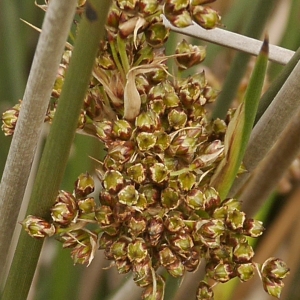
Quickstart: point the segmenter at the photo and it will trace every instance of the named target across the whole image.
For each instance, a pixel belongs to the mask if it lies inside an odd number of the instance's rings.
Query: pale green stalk
[[[61,182],[65,169],[69,153],[77,125],[80,112],[91,74],[100,39],[104,36],[104,27],[107,14],[111,1],[107,0],[92,0],[87,3],[86,13],[81,23],[69,68],[66,77],[54,120],[48,137],[42,157],[33,191],[27,212],[27,214],[31,214],[46,218],[49,218],[49,210],[53,203]],[[16,251],[1,300],[21,300],[26,299],[36,267],[42,245],[42,241],[30,238],[23,230],[20,236]]]
[[[22,106],[6,163],[1,182],[0,191],[0,266],[5,266],[6,258],[22,201],[37,143],[44,120],[48,105],[52,89],[61,57],[75,11],[76,0],[66,2],[58,0],[53,0],[50,5],[43,24],[42,31],[32,65],[23,99]],[[2,277],[3,267],[0,267],[0,278]]]

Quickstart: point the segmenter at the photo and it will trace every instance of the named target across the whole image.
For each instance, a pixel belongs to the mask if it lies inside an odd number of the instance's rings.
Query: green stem
[[[118,34],[117,37],[117,43],[120,56],[123,67],[123,69],[126,75],[128,73],[130,69],[130,65],[129,63],[127,54],[126,49],[126,44],[125,40],[123,40]]]
[[[118,57],[118,53],[117,53],[115,45],[115,41],[113,40],[109,42],[112,53],[114,61],[123,79],[125,80],[125,74],[122,66]]]
[[[45,147],[27,212],[27,214],[37,215],[44,218],[49,218],[49,210],[53,203],[62,180],[72,142],[74,137],[81,108],[83,104],[83,100],[87,89],[100,39],[104,36],[104,24],[111,1],[95,0],[90,0],[87,4],[86,9],[86,13],[81,22],[72,57],[66,77],[56,113]],[[30,238],[24,231],[22,231],[1,300],[20,299],[26,299],[36,267],[42,245],[42,241]]]

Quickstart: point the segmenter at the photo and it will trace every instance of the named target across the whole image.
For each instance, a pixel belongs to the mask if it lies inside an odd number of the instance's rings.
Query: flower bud
[[[128,259],[132,262],[133,260],[135,263],[139,263],[143,261],[147,256],[148,255],[147,246],[144,240],[142,239],[137,239],[133,242],[128,244],[128,251],[127,255]]]
[[[94,122],[94,125],[96,129],[96,134],[102,142],[106,143],[111,141],[112,139],[112,123],[109,121],[103,121],[101,122]]]
[[[97,210],[95,216],[97,222],[103,226],[111,224],[113,221],[113,214],[112,210],[109,206],[103,205],[101,205]]]
[[[196,182],[196,175],[191,172],[187,172],[189,173],[183,173],[178,176],[178,180],[180,188],[184,191],[188,191],[192,189]]]
[[[155,290],[153,284],[151,284],[145,288],[145,289],[142,294],[142,300],[143,300],[164,299],[165,283],[164,279],[160,276],[156,274],[155,278],[156,278]]]
[[[163,207],[170,209],[175,209],[180,203],[180,198],[178,193],[173,189],[168,187],[169,188],[164,189],[161,194],[161,202]]]
[[[30,215],[29,215],[20,223],[25,231],[32,237],[37,238],[43,238],[49,236],[49,237],[55,234],[55,227],[53,224],[49,223],[43,219]]]
[[[263,277],[267,277],[271,279],[281,279],[285,278],[288,273],[289,273],[289,269],[286,264],[285,262],[280,259],[272,257],[271,257],[264,262],[261,268],[261,272]]]
[[[135,181],[137,183],[141,184],[146,178],[146,174],[144,166],[140,163],[135,164],[127,168],[127,173],[131,180]]]
[[[125,120],[115,120],[112,126],[112,133],[114,137],[123,140],[127,140],[131,138],[132,132],[132,128],[129,122]]]
[[[75,246],[71,252],[71,256],[75,264],[79,263],[80,264],[85,264],[89,265],[93,259],[94,257],[95,252],[97,249],[97,236],[95,235],[89,234],[88,238],[81,241]]]
[[[214,294],[212,289],[210,285],[203,281],[201,281],[198,286],[197,293],[197,300],[213,300],[214,298]]]
[[[243,228],[244,222],[246,218],[245,215],[245,213],[235,209],[233,210],[228,212],[226,219],[226,223],[229,228],[233,230],[239,230]]]
[[[77,198],[83,198],[85,197],[94,191],[94,181],[92,176],[91,176],[87,173],[83,174],[80,174],[78,178],[75,183],[75,194]]]
[[[110,193],[115,194],[119,192],[123,187],[125,183],[125,181],[122,174],[118,171],[113,170],[109,170],[104,174],[102,186]]]
[[[233,260],[238,263],[242,264],[244,263],[248,263],[253,258],[254,254],[254,252],[251,246],[246,242],[247,243],[241,243],[236,246],[233,250]]]
[[[177,54],[181,54],[182,55],[176,57],[176,61],[180,70],[185,70],[193,66],[198,64],[204,60],[206,56],[206,51],[205,47],[201,46],[194,46],[190,44],[188,44],[184,39],[182,42],[177,45],[175,53]],[[182,54],[187,54],[183,56]]]
[[[262,222],[257,220],[251,219],[246,219],[243,226],[243,234],[255,238],[261,235],[265,229]]]
[[[141,234],[146,231],[146,222],[143,218],[139,217],[131,217],[130,221],[129,219],[128,227],[129,227],[128,231],[132,236],[136,237],[140,235]]]
[[[170,275],[176,278],[184,276],[185,268],[183,264],[179,258],[176,258],[175,262],[171,264],[166,267],[167,270]]]
[[[134,280],[137,285],[141,287],[145,287],[152,283],[153,281],[152,273],[152,269],[151,262],[149,258],[148,258],[143,261],[139,263],[134,263],[132,269],[134,277]]]
[[[162,235],[164,231],[164,226],[162,218],[158,216],[154,216],[154,217],[150,219],[147,228],[148,232],[150,241],[150,243],[152,246],[156,246],[159,242]]]
[[[284,284],[281,279],[277,279],[269,278],[265,277],[267,278],[263,278],[262,283],[263,281],[263,286],[266,292],[270,295],[279,299],[283,288],[284,286]]]
[[[185,199],[186,204],[191,208],[197,210],[202,209],[200,210],[204,210],[204,204],[205,198],[203,192],[198,189],[193,189],[189,191]]]
[[[19,114],[20,109],[21,107],[21,103],[18,103],[10,109],[6,111],[2,114],[2,120],[3,124],[1,128],[5,135],[6,136],[8,136],[13,135],[14,131],[17,121]]]
[[[191,13],[193,20],[194,21],[198,24],[205,29],[212,29],[219,25],[221,20],[221,18],[217,12],[213,9],[209,7],[197,6],[191,6]]]
[[[245,263],[247,264],[242,264],[238,265],[236,269],[237,275],[241,281],[245,282],[252,278],[254,275],[255,269],[255,265],[254,267],[253,263]]]
[[[91,198],[86,198],[78,201],[78,206],[80,210],[80,219],[94,220],[95,214],[96,203],[94,198],[90,197]]]
[[[166,267],[172,264],[177,260],[176,256],[172,251],[170,248],[165,246],[159,252],[159,256],[160,264]]]
[[[133,206],[137,204],[138,198],[138,193],[133,185],[126,185],[118,194],[118,198],[120,203],[130,206]]]
[[[68,192],[64,191],[60,191],[56,199],[56,201],[54,205],[51,209],[51,216],[54,222],[59,224],[63,226],[67,226],[68,225],[77,218],[79,212],[77,203],[73,195]]]
[[[136,138],[137,144],[140,151],[147,151],[154,147],[156,143],[157,137],[152,133],[144,132],[142,132],[138,134]]]
[[[168,117],[168,119],[169,125],[175,129],[176,130],[180,129],[185,127],[187,120],[187,116],[185,112],[180,110],[174,109],[173,109],[169,112]]]
[[[132,156],[134,152],[135,147],[132,141],[116,141],[112,143],[111,144],[108,149],[109,157],[113,159],[116,162],[122,164],[129,160]]]
[[[168,177],[169,173],[167,168],[164,164],[160,163],[156,163],[156,164],[149,168],[151,180],[156,183],[162,183],[168,180]]]
[[[146,39],[147,43],[153,47],[161,47],[167,40],[169,36],[170,31],[171,30],[167,28],[161,23],[155,23],[150,25],[145,32]]]

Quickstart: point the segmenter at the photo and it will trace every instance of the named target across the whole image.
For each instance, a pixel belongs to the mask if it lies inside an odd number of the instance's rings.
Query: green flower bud
[[[126,185],[118,194],[118,198],[120,203],[130,206],[133,206],[137,204],[138,198],[139,197],[138,193],[133,185]]]
[[[115,260],[125,260],[127,257],[128,249],[127,251],[128,243],[127,239],[120,238],[120,239],[116,241],[111,245],[111,249],[110,250]]]
[[[160,125],[160,120],[158,115],[153,111],[151,110],[146,111],[148,112],[142,112],[136,117],[135,124],[137,128],[141,131],[152,132],[158,129]]]
[[[161,131],[154,132],[155,135],[157,139],[156,138],[156,143],[154,149],[155,150],[158,152],[162,152],[166,150],[170,145],[170,138],[168,134],[166,132],[162,131]]]
[[[94,191],[94,180],[92,176],[91,176],[87,173],[83,174],[80,174],[78,178],[75,183],[75,187],[74,191],[77,198],[81,198],[85,197]]]
[[[140,151],[147,151],[154,147],[156,143],[157,137],[152,133],[144,132],[142,132],[138,134],[136,138],[137,144]]]
[[[170,241],[172,245],[176,251],[177,252],[182,255],[186,253],[189,253],[194,244],[193,240],[189,234],[181,233],[177,234],[176,234],[171,237]]]
[[[183,264],[180,259],[176,258],[176,261],[173,263],[167,266],[166,269],[170,275],[176,278],[181,277],[183,276],[185,272],[185,268]]]
[[[278,280],[276,279],[281,279],[285,278],[288,273],[289,273],[289,269],[286,264],[285,262],[280,259],[272,257],[271,257],[264,262],[261,268],[261,272],[263,277],[269,277],[267,278]]]
[[[164,13],[166,17],[171,23],[171,24],[175,26],[175,27],[182,28],[192,25],[192,18],[189,12],[190,11],[184,10],[180,11],[180,13],[176,14],[169,10],[171,9],[165,5],[165,8]]]
[[[66,226],[75,221],[78,215],[78,206],[76,201],[73,195],[68,192],[64,191],[60,191],[56,199],[56,201],[54,205],[51,209],[51,216],[54,222],[59,224],[63,226]]]
[[[177,45],[175,53],[177,54],[181,54],[181,55],[176,57],[176,61],[178,65],[179,69],[185,70],[193,66],[198,64],[204,60],[206,56],[206,48],[202,46],[194,46],[192,45],[187,43],[185,39],[182,42]],[[182,54],[185,54],[184,57]]]
[[[93,259],[94,257],[95,252],[97,249],[97,237],[96,235],[92,235],[90,234],[88,238],[79,242],[73,249],[71,252],[71,256],[75,264],[79,263],[80,264],[85,264],[89,265]]]
[[[219,25],[220,25],[221,18],[217,12],[211,8],[210,7],[196,6],[191,6],[191,13],[193,20],[194,21],[202,27],[206,29],[212,29]]]
[[[127,173],[131,180],[135,181],[135,182],[140,184],[140,183],[144,182],[146,178],[146,174],[144,166],[140,163],[135,164],[127,168]]]
[[[212,289],[210,285],[203,281],[201,281],[198,286],[196,297],[197,300],[213,300],[214,298],[214,294]]]
[[[80,219],[93,220],[94,220],[95,216],[95,210],[96,206],[95,199],[91,197],[90,198],[86,198],[78,201],[78,206],[80,210]]]
[[[243,230],[243,234],[255,238],[261,235],[265,229],[262,222],[257,220],[251,219],[246,219],[244,223]]]
[[[269,278],[265,277],[267,278],[263,278],[262,283],[263,281],[263,286],[266,292],[270,295],[279,299],[283,288],[284,286],[284,284],[281,279],[277,279]]]
[[[252,278],[254,275],[255,269],[255,265],[254,267],[253,263],[245,263],[247,264],[242,264],[238,265],[236,269],[237,275],[241,281],[245,282]]]
[[[139,0],[138,2],[139,12],[146,16],[154,14],[158,9],[161,1],[153,0]]]
[[[229,263],[220,263],[216,265],[212,265],[212,266],[208,264],[207,267],[209,269],[208,275],[213,279],[219,282],[225,283],[235,276],[233,265]]]
[[[132,156],[134,152],[135,147],[132,141],[114,141],[108,149],[109,156],[115,161],[121,164],[122,164],[129,160]]]
[[[25,231],[32,237],[37,238],[43,238],[45,237],[54,235],[56,230],[54,225],[48,222],[41,218],[36,217],[31,215],[29,215],[20,223]]]
[[[170,126],[172,127],[176,130],[180,129],[185,127],[187,121],[187,117],[186,112],[175,109],[173,109],[169,112],[168,117],[168,121]]]
[[[204,206],[205,198],[203,192],[198,189],[193,189],[189,191],[185,199],[186,204],[191,208],[197,210],[202,209],[200,210],[204,210]]]
[[[106,143],[111,141],[112,139],[112,123],[109,121],[103,121],[101,122],[94,122],[94,125],[96,129],[96,134],[102,142]]]
[[[156,163],[156,164],[149,168],[151,180],[156,183],[162,183],[168,180],[168,177],[169,173],[167,168],[164,164],[160,163]]]
[[[128,231],[132,236],[136,237],[140,235],[141,233],[145,232],[146,228],[146,221],[140,217],[133,217],[129,220],[128,227],[129,227]]]
[[[134,263],[132,269],[134,277],[134,280],[137,285],[141,287],[145,287],[152,283],[153,281],[152,273],[152,269],[151,262],[149,258],[146,259],[140,263]]]
[[[123,140],[127,140],[131,138],[132,132],[132,128],[129,122],[125,120],[117,120],[113,122],[112,129],[112,133],[114,137]]]
[[[236,246],[233,250],[233,260],[238,263],[240,264],[247,263],[252,260],[252,259],[254,255],[254,251],[250,245],[246,242],[247,243],[241,243]]]
[[[118,171],[112,170],[105,172],[103,179],[103,183],[102,184],[105,189],[110,193],[115,194],[119,192],[123,187],[125,183],[125,181],[122,174]]]
[[[180,199],[179,195],[174,189],[170,188],[167,188],[163,190],[161,194],[161,202],[163,207],[170,209],[175,209],[180,203]]]
[[[170,248],[165,246],[159,252],[159,256],[160,264],[166,267],[174,263],[177,259],[176,255],[174,254]]]
[[[21,102],[17,104],[10,109],[6,111],[2,114],[2,121],[3,123],[1,128],[5,135],[6,136],[8,136],[13,135],[14,131],[16,125],[20,110],[21,106]]]
[[[239,230],[243,228],[244,222],[246,218],[244,212],[241,212],[235,209],[233,210],[228,212],[226,220],[226,223],[229,228],[233,230]]]
[[[163,115],[165,111],[166,106],[165,105],[162,99],[158,99],[160,100],[152,100],[149,105],[151,110],[155,112],[155,113],[159,115]]]
[[[142,294],[142,300],[164,299],[165,283],[164,279],[161,276],[157,275],[155,276],[156,280],[155,293],[154,292],[154,288],[153,284],[151,284],[145,288],[145,289]]]
[[[113,214],[112,210],[109,206],[103,205],[101,205],[97,210],[95,216],[96,219],[98,223],[104,226],[107,225],[111,224],[113,221]]]
[[[149,26],[145,32],[146,39],[147,43],[153,47],[161,47],[167,40],[169,36],[170,31],[171,30],[167,28],[161,23],[155,23]]]
[[[178,180],[180,188],[184,191],[188,191],[192,189],[194,186],[196,182],[196,176],[191,172],[187,172],[189,173],[183,173],[178,176]]]
[[[207,187],[204,192],[205,198],[205,210],[208,212],[214,211],[220,204],[221,202],[221,200],[217,191],[212,187]]]
[[[147,248],[146,244],[144,240],[138,238],[133,242],[128,244],[128,251],[127,255],[128,259],[132,262],[133,260],[135,263],[139,263],[143,261],[144,261],[148,254]]]
[[[152,246],[156,246],[159,242],[164,231],[164,226],[162,218],[158,216],[155,216],[149,220],[147,228],[149,236],[150,242],[150,243]]]
[[[167,218],[166,219],[164,223],[167,230],[173,233],[178,232],[183,228],[185,227],[185,224],[183,220],[180,216],[176,215],[175,216],[171,216]]]

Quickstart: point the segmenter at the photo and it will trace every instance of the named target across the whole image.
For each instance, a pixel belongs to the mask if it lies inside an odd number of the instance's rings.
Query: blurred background
[[[113,267],[107,270],[109,264],[99,251],[90,267],[73,266],[68,250],[61,250],[61,244],[53,240],[46,240],[29,298],[34,300],[45,299],[53,300],[74,299],[82,300],[113,299],[139,299],[140,291],[132,282],[130,276],[120,276]],[[292,269],[291,274],[285,281],[286,285],[281,299],[300,300],[300,250],[299,233],[300,229],[299,214],[300,200],[299,183],[296,179],[299,174],[299,164],[296,159],[294,166],[281,182],[276,192],[265,202],[257,216],[263,221],[267,230],[256,246],[257,250],[256,261],[261,262],[270,256],[277,256],[285,260]],[[0,114],[14,105],[22,98],[39,34],[19,19],[23,19],[40,28],[45,13],[34,4],[34,0],[0,0]],[[271,43],[296,51],[300,44],[300,0],[231,0],[223,1],[219,0],[210,5],[219,11],[225,29],[260,39],[267,33]],[[234,92],[222,96],[238,99],[245,89],[252,65],[249,55],[236,59],[240,54],[235,51],[197,40],[192,40],[193,44],[207,44],[207,58],[197,69],[205,68],[209,79],[215,87],[223,91],[232,67],[239,69],[230,80],[234,88],[226,88]],[[61,189],[72,190],[74,182],[79,174],[88,171],[92,173],[95,163],[89,156],[100,160],[104,154],[101,145],[93,138],[77,135]],[[215,291],[215,300],[237,299],[266,300],[271,299],[263,290],[259,280],[253,279],[246,284],[240,285],[236,282],[219,285]],[[196,274],[189,274],[180,282],[170,279],[165,299],[194,299],[195,290],[203,271],[200,267]],[[2,175],[11,139],[0,132],[0,174]],[[278,74],[283,66],[269,63],[267,86]],[[182,36],[173,33],[168,42],[167,52],[171,53]],[[176,296],[172,294],[172,289],[178,289]],[[47,134],[47,125],[43,133]],[[28,186],[27,195],[31,192]],[[19,220],[22,219],[22,211]],[[10,253],[13,254],[13,246]]]

